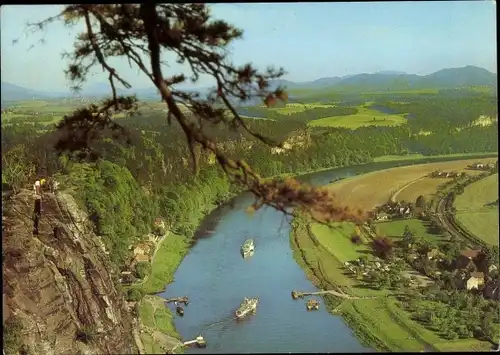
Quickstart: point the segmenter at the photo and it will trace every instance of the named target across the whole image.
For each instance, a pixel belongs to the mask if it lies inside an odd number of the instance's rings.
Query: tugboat
[[[250,299],[245,297],[239,308],[235,311],[235,314],[237,318],[241,318],[243,317],[250,312],[251,312],[255,313],[259,299],[257,297],[255,298],[250,298]]]
[[[314,299],[309,299],[306,305],[308,311],[314,310],[318,310],[319,308],[319,301],[318,301]]]
[[[179,316],[183,316],[184,314],[184,309],[182,307],[178,306],[176,307],[176,311]]]
[[[241,252],[244,258],[245,258],[248,256],[249,256],[253,255],[254,249],[254,243],[252,239],[247,239],[243,244],[241,247]]]

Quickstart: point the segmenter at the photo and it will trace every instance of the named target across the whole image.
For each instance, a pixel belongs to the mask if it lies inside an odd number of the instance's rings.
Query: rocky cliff
[[[2,218],[3,272],[3,315],[5,353],[50,354],[138,354],[132,335],[133,319],[126,309],[124,299],[115,286],[112,267],[99,239],[93,232],[87,217],[77,206],[73,198],[67,193],[43,193],[38,235],[33,234],[33,211],[35,203],[34,193],[26,189],[4,201]]]

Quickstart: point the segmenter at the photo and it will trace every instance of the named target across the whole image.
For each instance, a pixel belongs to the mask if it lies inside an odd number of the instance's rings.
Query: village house
[[[434,259],[440,257],[442,254],[438,249],[434,248],[427,253],[427,256],[428,260]]]
[[[386,221],[390,219],[390,215],[384,212],[381,212],[376,214],[375,219],[378,221]]]
[[[484,284],[484,273],[480,272],[472,272],[471,275],[467,280],[466,285],[466,289],[469,290],[474,289],[478,289],[480,285]]]
[[[483,289],[483,294],[484,298],[494,300],[500,300],[500,280],[492,280],[486,284],[484,290]]]
[[[141,243],[137,245],[136,245],[133,251],[134,256],[141,255],[145,255],[150,253],[151,247],[146,243]]]
[[[489,266],[488,269],[488,273],[491,273],[498,269],[499,268],[495,265],[493,264]]]
[[[482,163],[473,163],[471,167],[475,169],[482,169],[484,168],[484,164]]]
[[[135,282],[136,280],[136,279],[132,273],[131,271],[123,271],[119,280],[119,282],[120,282],[124,284],[131,284]]]
[[[153,234],[148,234],[148,240],[150,243],[157,244],[161,238],[160,236]]]
[[[165,222],[159,217],[155,219],[154,226],[154,230],[155,234],[159,237],[158,240],[161,239],[161,238],[165,232]]]
[[[472,268],[477,271],[477,267],[475,261],[480,253],[482,251],[478,250],[474,250],[470,249],[469,250],[463,251],[460,256],[459,256],[455,262],[455,269],[462,270],[469,269],[467,268]]]
[[[411,207],[409,206],[407,206],[403,211],[402,215],[406,218],[411,218],[412,216],[411,211]]]

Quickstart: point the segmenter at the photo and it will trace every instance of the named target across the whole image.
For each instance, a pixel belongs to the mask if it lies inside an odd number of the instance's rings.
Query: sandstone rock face
[[[25,352],[36,354],[138,354],[132,335],[132,316],[126,311],[124,297],[117,291],[113,269],[108,257],[100,246],[98,238],[93,232],[85,214],[79,209],[71,196],[64,193],[53,194],[45,192],[42,198],[42,212],[37,236],[33,234],[33,212],[35,197],[32,191],[23,190],[3,203],[2,243],[3,247],[3,318],[4,326],[13,318],[22,324],[21,341]]]

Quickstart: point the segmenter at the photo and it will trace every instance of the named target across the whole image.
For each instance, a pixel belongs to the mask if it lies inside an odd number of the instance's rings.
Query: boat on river
[[[181,306],[177,306],[176,309],[176,311],[179,316],[183,316],[184,314],[184,310]]]
[[[249,256],[253,255],[255,248],[254,243],[252,239],[247,239],[243,244],[241,247],[241,252],[244,258],[248,256]]]
[[[251,312],[255,313],[256,311],[257,305],[259,300],[258,297],[254,298],[247,298],[245,297],[243,301],[240,305],[240,306],[235,312],[236,317],[239,318],[243,317],[249,313]]]
[[[314,299],[309,299],[306,305],[307,309],[307,310],[311,311],[312,310],[318,310],[319,308],[319,301],[318,301]]]

